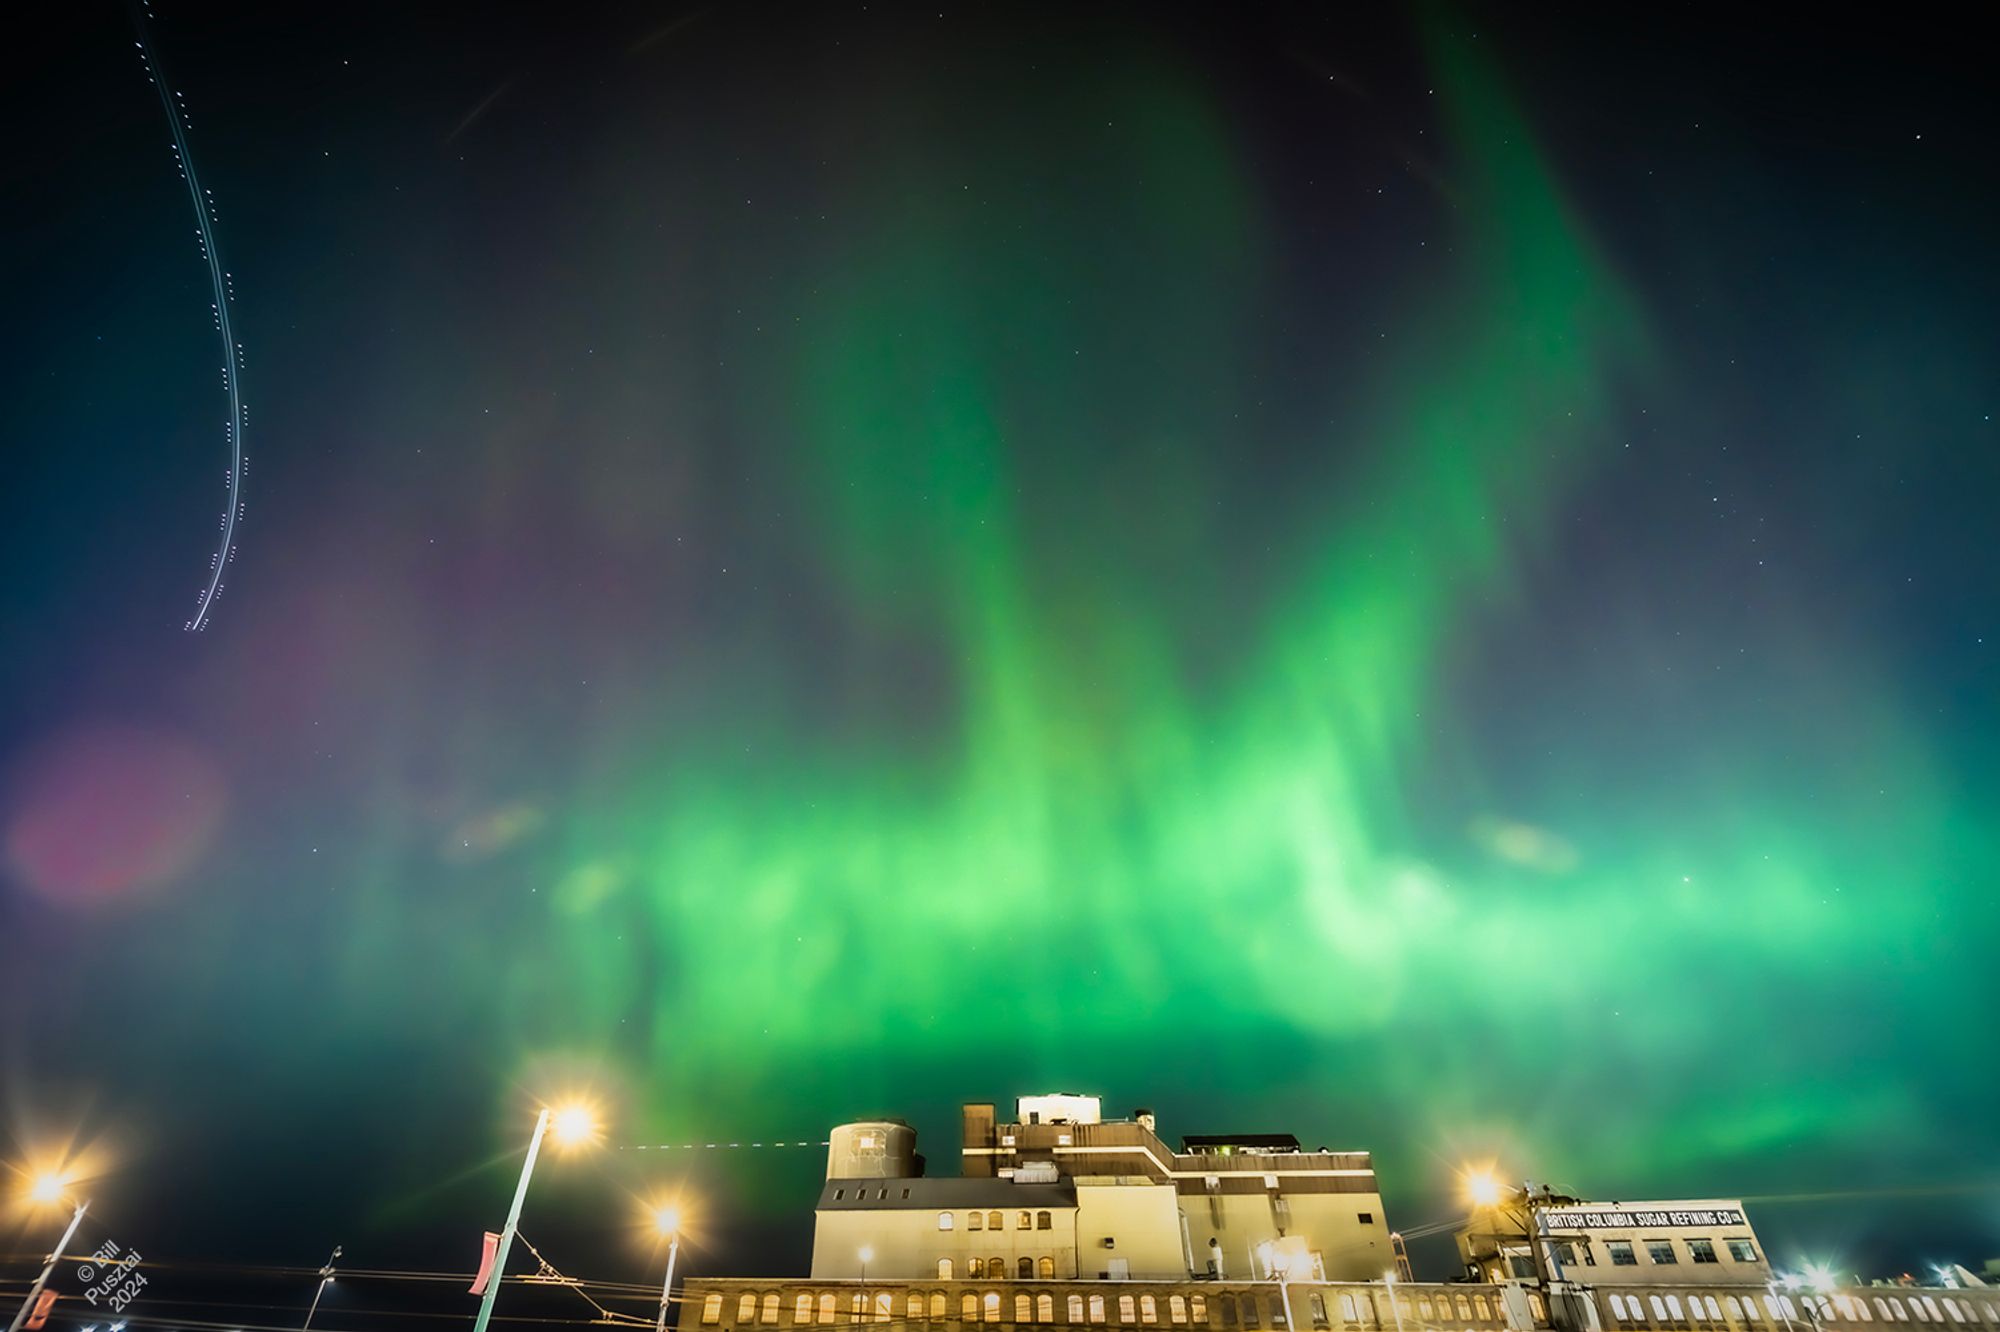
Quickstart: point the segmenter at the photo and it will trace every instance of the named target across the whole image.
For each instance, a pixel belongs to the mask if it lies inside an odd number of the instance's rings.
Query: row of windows
[[[1564,1240],[1554,1246],[1562,1263],[1573,1266],[1578,1264],[1580,1250],[1582,1266],[1594,1266],[1596,1261],[1590,1243]],[[1674,1240],[1667,1238],[1650,1238],[1643,1240],[1648,1258],[1655,1265],[1678,1265],[1678,1256]],[[1720,1260],[1713,1239],[1693,1238],[1685,1241],[1693,1264],[1717,1264]],[[1628,1240],[1608,1240],[1605,1244],[1612,1266],[1639,1265],[1634,1243]],[[1752,1241],[1744,1238],[1729,1238],[1724,1241],[1731,1260],[1737,1263],[1756,1263],[1760,1261]]]
[[[975,1211],[967,1212],[965,1229],[971,1231],[989,1230],[999,1231],[1005,1228],[1005,1212],[998,1210],[983,1212]],[[1034,1212],[1023,1210],[1018,1212],[1015,1228],[1019,1230],[1049,1230],[1053,1228],[1052,1212],[1045,1210]],[[941,1232],[955,1229],[955,1213],[944,1210],[937,1215],[937,1227]],[[836,1200],[841,1192],[836,1190]]]
[[[966,1278],[971,1279],[1002,1279],[1008,1276],[1008,1263],[1003,1257],[995,1256],[983,1259],[975,1256],[966,1259]],[[1038,1258],[1023,1256],[1016,1259],[1015,1274],[1019,1279],[1050,1279],[1054,1277],[1054,1259],[1045,1255]],[[948,1256],[937,1259],[936,1272],[938,1279],[950,1280],[955,1278],[954,1260]]]
[[[1789,1295],[1767,1294],[1762,1297],[1764,1321],[1775,1327],[1836,1317],[1850,1322],[1911,1322],[1967,1324],[2000,1323],[2000,1306],[1946,1296],[1940,1300],[1931,1296],[1881,1297],[1866,1298],[1841,1295],[1816,1300],[1805,1296],[1811,1317],[1802,1313]],[[1678,1295],[1626,1296],[1614,1294],[1608,1298],[1614,1319],[1622,1323],[1688,1327],[1727,1320],[1740,1324],[1755,1323],[1760,1313],[1757,1296],[1727,1296],[1719,1303],[1714,1296],[1689,1295],[1685,1307]]]
[[[1210,1326],[1210,1298],[1204,1294],[1157,1296],[1150,1294],[1066,1294],[1059,1319],[1055,1293],[1005,1295],[997,1291],[961,1293],[956,1317],[963,1322],[1039,1323]],[[845,1310],[835,1292],[799,1292],[792,1301],[790,1324],[794,1327],[897,1320],[896,1293],[849,1291]],[[1497,1304],[1482,1293],[1398,1298],[1394,1316],[1430,1324],[1436,1321],[1493,1321],[1502,1316]],[[1214,1327],[1251,1329],[1287,1327],[1287,1320],[1280,1296],[1216,1295]],[[1391,1315],[1384,1296],[1340,1292],[1337,1307],[1342,1324],[1384,1324]],[[783,1301],[777,1292],[746,1292],[737,1297],[735,1325],[779,1325]],[[950,1299],[944,1291],[908,1291],[903,1301],[903,1321],[945,1321],[950,1315]],[[1305,1297],[1312,1327],[1323,1329],[1333,1326],[1325,1294],[1313,1291]],[[719,1292],[706,1295],[701,1320],[706,1326],[721,1323],[726,1300]]]

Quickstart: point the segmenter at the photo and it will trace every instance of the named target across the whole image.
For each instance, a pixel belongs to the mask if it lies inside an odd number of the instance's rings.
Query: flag
[[[53,1290],[43,1290],[36,1300],[29,1318],[24,1325],[28,1332],[39,1332],[46,1322],[53,1306],[59,1297],[59,1293]]]
[[[493,1276],[493,1268],[500,1236],[491,1232],[484,1233],[482,1256],[478,1272],[468,1292],[475,1295],[482,1295]]]

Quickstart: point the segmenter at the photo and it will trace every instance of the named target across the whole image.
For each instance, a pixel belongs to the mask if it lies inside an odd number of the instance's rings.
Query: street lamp
[[[595,1141],[599,1132],[596,1114],[592,1108],[582,1103],[569,1103],[560,1108],[543,1107],[539,1113],[506,1222],[498,1239],[490,1267],[483,1270],[484,1285],[482,1301],[473,1332],[487,1332],[499,1288],[543,1138],[553,1132],[559,1147],[577,1147]]]
[[[319,1271],[319,1282],[312,1301],[301,1327],[301,1332],[306,1332],[327,1286],[334,1280],[335,1272],[334,1263],[342,1256],[343,1250],[342,1246],[336,1245],[331,1252],[326,1263]]]
[[[1384,1272],[1384,1278],[1386,1293],[1394,1316],[1397,1332],[1404,1332],[1399,1300],[1395,1291],[1396,1272],[1393,1268]]]
[[[867,1266],[874,1256],[873,1246],[864,1245],[859,1249],[858,1254],[861,1271],[861,1280],[865,1283],[867,1279]]]
[[[79,1199],[69,1223],[10,1323],[8,1332],[20,1332],[33,1310],[64,1251],[79,1226],[88,1206],[88,1201]],[[56,1171],[45,1171],[36,1175],[27,1192],[28,1200],[33,1204],[48,1205],[58,1203],[64,1198],[68,1181],[66,1175]]]
[[[1281,1305],[1284,1312],[1287,1332],[1295,1332],[1296,1324],[1289,1298],[1288,1275],[1291,1262],[1290,1255],[1282,1247],[1265,1240],[1259,1247],[1259,1253],[1267,1267],[1279,1283],[1281,1292]]]
[[[669,1250],[656,1327],[656,1332],[664,1332],[669,1309],[670,1296],[678,1248],[681,1219],[679,1209],[671,1205],[659,1207],[654,1216],[656,1228],[659,1234],[669,1239]]]

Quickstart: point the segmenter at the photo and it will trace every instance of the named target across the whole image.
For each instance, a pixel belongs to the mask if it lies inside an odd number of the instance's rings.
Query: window
[[[960,1320],[967,1323],[976,1322],[978,1318],[978,1297],[974,1294],[969,1292],[962,1295],[960,1305]]]
[[[1559,1263],[1566,1266],[1576,1266],[1575,1246],[1570,1240],[1555,1241],[1552,1247],[1555,1255]]]
[[[760,1322],[774,1325],[778,1322],[780,1297],[776,1291],[763,1295]]]
[[[1024,1323],[1032,1321],[1032,1304],[1031,1297],[1023,1292],[1014,1296],[1013,1307],[1014,1322],[1019,1323]]]
[[[1531,1314],[1536,1323],[1539,1324],[1547,1321],[1547,1316],[1545,1303],[1539,1292],[1529,1291],[1527,1296]]]
[[[1722,1320],[1722,1313],[1714,1296],[1709,1296],[1705,1298],[1707,1316],[1709,1320],[1718,1322]]]
[[[1208,1321],[1208,1315],[1206,1295],[1196,1294],[1189,1297],[1190,1318],[1193,1323],[1199,1325],[1206,1325]]]
[[[1105,1297],[1098,1294],[1091,1294],[1089,1298],[1089,1322],[1093,1324],[1103,1324],[1106,1320]]]
[[[735,1322],[742,1324],[748,1324],[755,1322],[757,1298],[754,1293],[744,1293],[739,1300]]]
[[[1731,1260],[1740,1263],[1755,1263],[1759,1261],[1758,1255],[1751,1241],[1747,1239],[1732,1238],[1725,1241]]]
[[[916,1291],[911,1291],[908,1295],[906,1305],[906,1321],[912,1322],[923,1321],[925,1317],[925,1299],[923,1293]]]
[[[1130,1324],[1136,1321],[1136,1305],[1134,1297],[1128,1294],[1119,1296],[1119,1315],[1121,1323]]]
[[[1004,1225],[1003,1214],[996,1210],[987,1213],[987,1225],[988,1229],[996,1231],[1002,1230]]]
[[[1321,1329],[1330,1327],[1325,1300],[1322,1294],[1315,1292],[1309,1295],[1309,1311],[1313,1327]]]
[[[800,1292],[796,1297],[792,1322],[796,1325],[810,1325],[812,1321],[812,1294],[808,1292]]]
[[[1073,1293],[1067,1296],[1066,1305],[1067,1321],[1073,1324],[1079,1324],[1084,1321],[1083,1300],[1081,1295]]]
[[[836,1307],[834,1294],[830,1292],[822,1292],[818,1298],[818,1321],[823,1324],[831,1324],[835,1322]]]
[[[1432,1322],[1434,1314],[1429,1295],[1419,1296],[1419,1315],[1421,1320],[1426,1323]]]
[[[987,1278],[991,1280],[1005,1279],[1007,1272],[1007,1268],[1003,1258],[996,1255],[988,1258],[986,1264],[986,1270]]]
[[[1609,1301],[1613,1319],[1617,1321],[1627,1321],[1626,1303],[1623,1296],[1615,1293],[1610,1295]]]
[[[864,1293],[857,1291],[850,1296],[850,1321],[857,1323],[864,1321],[866,1314],[866,1297]]]
[[[984,1267],[983,1260],[975,1256],[967,1259],[967,1275],[969,1279],[977,1279],[983,1275]]]
[[[976,1211],[968,1213],[967,1229],[973,1231],[982,1230],[983,1214]]]
[[[1657,1295],[1651,1295],[1649,1301],[1654,1323],[1663,1324],[1668,1321],[1668,1314],[1662,1298]]]
[[[1613,1266],[1637,1265],[1632,1242],[1623,1240],[1612,1240],[1607,1242],[1607,1246]]]
[[[1767,1320],[1773,1323],[1780,1322],[1783,1316],[1773,1295],[1765,1294],[1764,1299],[1764,1305],[1767,1315]],[[1754,1300],[1753,1296],[1748,1299]]]
[[[942,1280],[950,1280],[954,1278],[954,1263],[950,1257],[942,1257],[937,1260],[936,1273],[937,1277]]]
[[[951,1231],[954,1227],[954,1218],[953,1213],[947,1211],[938,1213],[937,1222],[937,1230],[942,1231]]]
[[[1671,1239],[1647,1239],[1645,1243],[1650,1261],[1656,1265],[1677,1265],[1676,1253]]]
[[[1236,1324],[1236,1305],[1233,1297],[1225,1295],[1218,1298],[1218,1307],[1220,1318],[1220,1325],[1224,1328],[1234,1328]]]
[[[1022,1256],[1017,1261],[1017,1278],[1022,1279],[1030,1279],[1034,1276],[1033,1261],[1030,1257]]]
[[[1706,1238],[1690,1239],[1688,1243],[1692,1259],[1695,1264],[1713,1264],[1719,1261],[1712,1241]]]
[[[1484,1321],[1490,1320],[1491,1316],[1486,1296],[1482,1294],[1474,1294],[1473,1299],[1475,1315],[1479,1320]]]
[[[1141,1321],[1146,1324],[1158,1324],[1158,1308],[1155,1296],[1148,1294],[1141,1298],[1140,1305]]]
[[[1343,1321],[1350,1324],[1357,1321],[1357,1310],[1353,1295],[1343,1292],[1339,1297],[1339,1305]]]
[[[1036,1298],[1036,1317],[1039,1322],[1050,1323],[1054,1321],[1054,1305],[1053,1296],[1048,1293],[1041,1293]]]
[[[1018,1215],[1016,1229],[1027,1230],[1033,1228],[1033,1221],[1032,1214],[1027,1211],[1021,1211]]]
[[[893,1292],[883,1291],[876,1294],[874,1300],[874,1322],[888,1322],[893,1321]]]
[[[1684,1321],[1685,1317],[1678,1295],[1668,1295],[1666,1299],[1670,1316],[1676,1323]]]
[[[844,1199],[844,1189],[840,1188],[836,1188],[834,1192],[834,1199],[837,1201]]]
[[[983,1298],[983,1306],[985,1321],[995,1323],[1000,1322],[1001,1298],[997,1292],[988,1292]]]
[[[1359,1212],[1357,1215],[1358,1224],[1365,1225],[1373,1224],[1374,1219],[1372,1213],[1368,1212]]]
[[[1043,1279],[1052,1279],[1054,1274],[1053,1257],[1045,1255],[1037,1259],[1037,1276]]]
[[[720,1320],[723,1297],[718,1293],[709,1293],[704,1300],[701,1322],[706,1325],[718,1324]]]
[[[945,1293],[939,1291],[933,1291],[928,1298],[929,1318],[933,1321],[943,1321],[946,1316],[947,1305]]]
[[[1040,1230],[1052,1230],[1052,1212],[1044,1210],[1036,1213],[1036,1228]]]
[[[1246,1329],[1257,1329],[1259,1325],[1259,1312],[1257,1300],[1254,1295],[1244,1295],[1242,1299],[1242,1326]]]
[[[1728,1317],[1731,1321],[1740,1323],[1744,1321],[1746,1317],[1737,1296],[1731,1295],[1725,1298],[1724,1304]]]

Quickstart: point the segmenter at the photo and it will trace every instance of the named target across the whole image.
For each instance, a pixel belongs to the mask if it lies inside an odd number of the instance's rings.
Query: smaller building
[[[1544,1191],[1513,1192],[1497,1203],[1477,1208],[1458,1234],[1459,1253],[1469,1276],[1483,1280],[1567,1281],[1598,1286],[1767,1286],[1774,1276],[1740,1200],[1588,1201]]]

